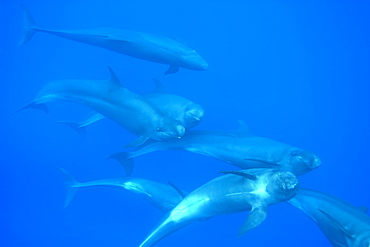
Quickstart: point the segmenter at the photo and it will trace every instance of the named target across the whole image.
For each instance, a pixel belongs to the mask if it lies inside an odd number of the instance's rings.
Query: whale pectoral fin
[[[186,193],[176,186],[170,182],[168,182],[177,192],[181,197],[182,199],[186,197]]]
[[[99,113],[94,113],[94,114],[90,116],[90,117],[85,120],[81,122],[80,123],[80,127],[85,127],[94,123],[101,120],[106,118],[105,116]]]
[[[112,35],[103,35],[95,34],[93,35],[97,37],[104,38],[106,40],[119,42],[126,43],[133,43],[133,40],[131,40],[127,37],[118,37],[118,36],[116,37]]]
[[[165,71],[165,75],[175,73],[179,70],[179,66],[175,65],[170,65],[170,66],[166,72]]]
[[[263,163],[267,165],[275,167],[280,165],[277,165],[279,164],[268,162],[263,160],[255,159],[242,159],[246,161],[258,162]]]
[[[262,223],[265,219],[267,215],[267,206],[261,206],[253,208],[252,209],[247,218],[245,223],[240,228],[238,232],[238,236],[240,237],[241,236],[248,231],[256,227]]]
[[[126,43],[131,43],[133,42],[129,40],[124,38],[125,37],[116,37],[112,35],[100,34],[90,34],[92,33],[86,34],[80,34],[82,33],[78,34],[81,36],[84,35],[89,37],[93,37],[99,39],[103,39],[108,41],[112,41]]]
[[[48,114],[49,112],[48,107],[43,103],[39,103],[33,102],[29,104],[16,111],[13,115],[25,109],[37,109],[41,110],[46,113]]]
[[[247,173],[240,171],[222,171],[219,173],[230,174],[241,176],[248,179],[252,180],[256,180],[258,178],[255,175]]]
[[[142,136],[140,137],[128,144],[124,146],[124,148],[131,147],[136,147],[141,145],[145,143],[149,138],[148,136]]]
[[[125,169],[126,175],[127,176],[131,176],[133,169],[134,165],[134,161],[133,158],[129,158],[130,154],[131,153],[125,152],[120,152],[113,154],[107,157],[106,159],[108,159],[112,158],[119,162],[123,167]]]
[[[80,123],[76,122],[68,121],[57,121],[57,123],[61,123],[70,127],[74,130],[80,135],[82,139],[85,139],[87,134],[86,133],[86,129],[85,127],[81,127]]]
[[[157,80],[159,79],[153,78],[152,79],[155,84],[155,90],[154,88],[153,92],[165,92],[164,88],[161,82],[162,81]]]
[[[323,214],[336,226],[344,233],[348,236],[352,238],[354,238],[354,235],[349,231],[346,228],[343,224],[341,224],[333,217],[326,212],[323,211],[319,209],[317,210],[319,211]]]

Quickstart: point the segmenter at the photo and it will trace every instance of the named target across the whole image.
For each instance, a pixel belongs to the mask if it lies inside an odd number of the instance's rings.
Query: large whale
[[[205,220],[215,216],[236,213],[251,210],[246,221],[239,230],[239,235],[241,235],[262,223],[266,217],[268,206],[291,199],[295,194],[299,186],[299,181],[291,172],[279,171],[275,171],[271,169],[252,169],[247,171],[225,172],[226,173],[231,173],[214,179],[190,193],[172,210],[167,214],[142,243],[139,247],[147,247],[153,245],[166,236],[183,227],[197,220]]]
[[[191,130],[190,130],[180,139],[175,139],[164,142],[151,142],[137,148],[130,152],[120,152],[112,155],[109,157],[116,159],[125,167],[126,162],[130,161],[132,158],[155,151],[162,150],[174,150],[187,151],[212,157],[223,161],[229,163],[242,169],[257,168],[272,168],[281,170],[290,171],[297,176],[304,174],[316,168],[321,164],[320,159],[316,155],[309,151],[301,149],[279,142],[266,138],[252,135],[248,130],[244,122],[240,121],[240,126],[238,130],[234,131]]]
[[[173,209],[187,194],[187,193],[183,191],[171,184],[166,184],[150,180],[139,178],[128,177],[120,178],[106,179],[91,181],[82,183],[75,180],[73,176],[69,174],[65,169],[59,168],[65,180],[65,184],[67,191],[67,195],[66,200],[64,206],[67,207],[70,203],[74,197],[78,189],[83,187],[98,186],[109,186],[118,187],[137,195],[140,198],[145,200],[158,209],[164,212],[167,212]]]
[[[187,129],[189,129],[199,124],[204,116],[204,111],[203,107],[197,104],[192,101],[178,95],[174,94],[168,93],[164,90],[162,85],[160,81],[156,79],[153,79],[156,84],[155,88],[152,92],[140,94],[158,108],[161,112],[167,116],[176,120]],[[95,122],[105,118],[104,116],[99,113],[97,113],[80,122],[64,121],[58,121],[71,127],[79,133],[80,133],[83,138],[86,134],[85,127]]]
[[[24,15],[24,33],[23,38],[19,44],[22,45],[28,42],[32,37],[35,32],[42,32],[50,34],[72,40],[93,45],[104,48],[130,56],[154,62],[171,65],[166,74],[177,72],[179,67],[195,70],[206,70],[208,66],[207,62],[194,50],[185,45],[168,38],[153,34],[110,28],[99,28],[83,30],[56,30],[40,28],[36,26],[32,16],[26,8],[22,4],[22,8]]]
[[[21,109],[30,108],[46,108],[45,103],[58,100],[69,101],[85,105],[97,112],[114,121],[135,135],[140,137],[126,146],[136,146],[140,145],[149,139],[161,141],[173,138],[179,138],[185,134],[185,128],[175,120],[163,114],[158,108],[154,106],[145,98],[130,91],[121,84],[113,71],[109,67],[111,74],[111,80],[61,80],[51,82],[45,85],[36,97],[33,102]]]
[[[317,224],[330,242],[335,247],[370,247],[370,218],[366,213],[367,209],[356,207],[340,199],[328,194],[317,191],[306,189],[299,189],[297,195],[288,202],[302,211]]]

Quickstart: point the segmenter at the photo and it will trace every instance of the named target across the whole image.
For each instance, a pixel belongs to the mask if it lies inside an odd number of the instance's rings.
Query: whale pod
[[[172,94],[165,92],[162,85],[158,79],[152,79],[156,82],[156,87],[151,93],[140,94],[156,107],[165,115],[177,121],[187,129],[189,129],[195,126],[200,123],[204,116],[204,111],[203,107],[197,104],[192,101],[178,95]],[[85,127],[106,117],[98,113],[95,114],[80,122],[64,121],[59,121],[59,122],[67,125],[79,133],[83,138],[86,136],[86,132]]]
[[[150,139],[161,141],[173,138],[179,138],[185,134],[185,128],[175,120],[165,115],[145,98],[130,91],[121,84],[111,68],[109,68],[111,73],[111,80],[62,80],[50,82],[43,87],[34,100],[34,101],[21,109],[32,108],[37,108],[46,109],[39,106],[49,102],[58,100],[74,102],[84,105],[114,121],[135,135],[139,136],[139,138],[126,146],[138,146]]]

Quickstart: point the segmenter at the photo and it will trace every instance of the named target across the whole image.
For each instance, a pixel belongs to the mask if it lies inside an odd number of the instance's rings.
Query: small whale
[[[194,50],[185,45],[168,38],[153,34],[110,28],[99,28],[83,30],[55,30],[40,28],[36,26],[32,16],[26,8],[22,5],[24,17],[24,34],[22,39],[18,45],[22,45],[28,42],[36,32],[42,32],[72,40],[104,48],[133,57],[158,63],[171,65],[165,74],[176,73],[180,67],[195,70],[208,70],[208,63]]]
[[[85,105],[97,112],[114,121],[135,135],[140,137],[126,146],[138,146],[150,139],[162,141],[172,138],[181,138],[185,133],[185,128],[175,120],[166,116],[146,99],[130,91],[121,84],[112,69],[109,68],[111,75],[111,80],[61,80],[51,82],[45,85],[36,97],[33,102],[22,108],[20,110],[28,108],[39,108],[46,111],[45,103],[58,100],[69,101]]]
[[[305,189],[299,189],[296,196],[288,201],[288,203],[298,208],[314,221],[334,247],[370,247],[370,218],[366,213],[368,209],[361,207],[356,207],[340,199],[328,194],[313,190]]]
[[[299,186],[299,181],[291,172],[281,171],[275,171],[271,169],[253,169],[246,171],[237,171],[223,172],[227,174],[214,179],[190,193],[173,209],[169,212],[147,237],[139,247],[148,247],[153,245],[163,238],[177,230],[195,221],[208,219],[218,215],[231,214],[250,210],[247,220],[239,230],[239,236],[256,227],[263,222],[267,215],[267,210],[268,206],[291,199],[295,194]]]
[[[125,167],[125,163],[132,158],[155,151],[164,150],[174,150],[187,151],[211,157],[229,163],[242,169],[259,168],[271,168],[281,170],[290,171],[297,176],[302,175],[317,168],[321,163],[319,157],[309,151],[301,149],[263,137],[255,136],[250,133],[243,121],[239,121],[240,125],[238,130],[234,131],[196,130],[190,130],[180,139],[175,139],[164,142],[152,142],[145,145],[141,146],[130,152],[120,152],[109,156],[117,160]]]
[[[78,189],[83,187],[98,186],[108,186],[119,187],[137,195],[138,197],[143,199],[150,203],[154,207],[164,212],[167,212],[173,209],[187,194],[187,193],[179,189],[171,184],[166,184],[146,179],[129,177],[108,179],[99,180],[82,183],[75,180],[73,176],[69,174],[65,169],[59,168],[65,180],[65,186],[67,190],[67,195],[64,207],[66,207],[70,204],[76,193]]]
[[[140,95],[145,98],[155,106],[165,115],[176,120],[188,130],[189,129],[199,124],[204,116],[204,109],[200,105],[193,102],[185,98],[178,95],[168,93],[164,90],[162,85],[159,80],[153,79],[156,84],[156,88],[151,92]],[[86,132],[85,127],[106,117],[98,113],[97,113],[84,120],[80,122],[64,121],[59,121],[59,123],[65,124],[69,126],[80,134],[83,138],[86,136]]]

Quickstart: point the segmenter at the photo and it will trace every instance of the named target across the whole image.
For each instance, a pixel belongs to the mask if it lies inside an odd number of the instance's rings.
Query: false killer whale
[[[142,243],[139,247],[148,247],[153,245],[163,238],[177,230],[195,221],[208,219],[215,216],[235,213],[251,210],[245,223],[239,230],[239,235],[241,235],[262,223],[266,217],[268,206],[291,199],[295,194],[299,186],[299,181],[291,172],[281,171],[277,171],[270,169],[261,169],[257,168],[243,171],[232,171],[222,172],[228,174],[214,179],[190,193],[173,209],[167,214]]]
[[[108,186],[119,187],[137,195],[138,197],[143,199],[150,203],[153,206],[164,212],[167,212],[173,209],[188,193],[181,190],[172,184],[167,184],[158,182],[151,180],[140,178],[127,177],[119,178],[105,179],[86,182],[82,183],[75,180],[73,176],[68,173],[65,169],[59,168],[59,170],[62,174],[65,180],[65,186],[67,190],[67,195],[64,207],[66,207],[70,204],[76,193],[78,189],[83,187],[98,186]]]
[[[162,85],[160,81],[156,79],[153,79],[156,85],[155,89],[151,92],[142,94],[140,94],[155,106],[165,115],[176,120],[187,129],[189,129],[199,124],[204,116],[204,111],[203,107],[197,104],[192,101],[178,95],[165,92]],[[86,136],[86,132],[85,127],[93,123],[105,118],[102,114],[97,113],[80,122],[66,121],[57,121],[60,123],[66,124],[79,133],[83,138]]]
[[[41,28],[37,27],[29,11],[22,5],[24,17],[24,32],[23,37],[19,44],[22,45],[28,42],[36,32],[42,32],[50,34],[72,40],[93,45],[104,48],[130,56],[154,62],[171,65],[165,74],[176,73],[180,67],[195,70],[204,70],[208,69],[208,64],[196,51],[183,44],[169,38],[153,34],[110,28],[100,28],[81,30],[56,30]]]
[[[297,176],[304,174],[318,167],[321,162],[318,156],[309,151],[301,149],[279,142],[267,138],[256,136],[251,134],[243,121],[239,121],[239,129],[235,131],[194,130],[190,130],[180,139],[175,139],[164,142],[151,142],[141,146],[130,152],[121,152],[108,156],[117,160],[125,167],[126,162],[132,158],[155,151],[164,150],[174,150],[187,151],[215,158],[231,164],[242,169],[257,168],[272,168],[281,170],[290,171]]]
[[[299,209],[303,212],[316,223],[334,247],[370,247],[370,218],[366,213],[367,209],[362,207],[356,207],[334,196],[318,191],[307,189],[299,189],[296,196],[287,202]]]

